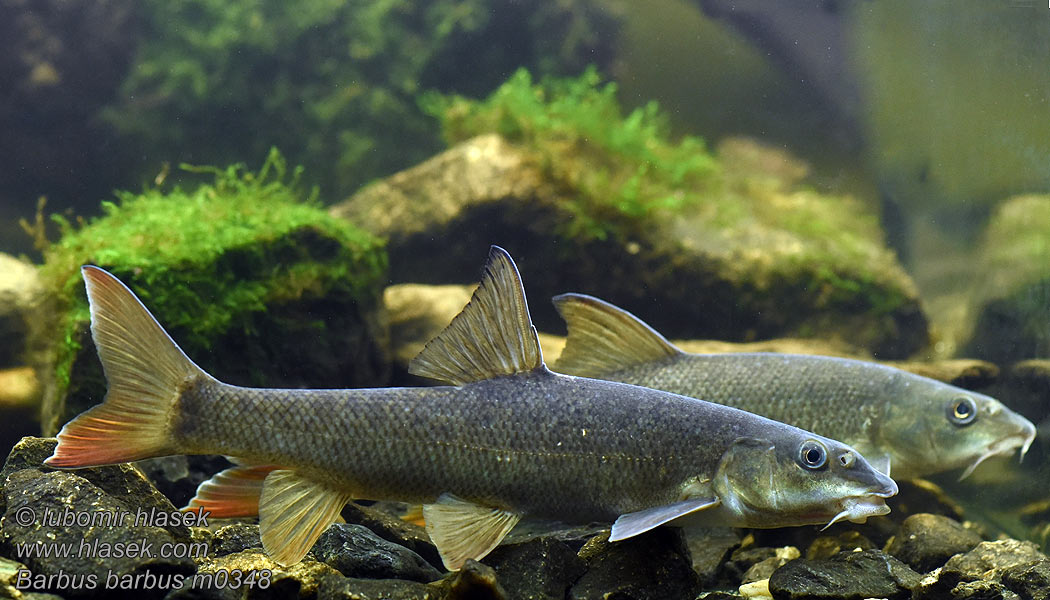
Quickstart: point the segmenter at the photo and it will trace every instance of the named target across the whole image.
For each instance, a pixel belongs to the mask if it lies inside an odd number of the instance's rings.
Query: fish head
[[[960,478],[965,478],[984,460],[992,456],[1012,454],[1018,448],[1022,459],[1036,436],[1034,424],[992,397],[934,381],[933,389],[918,384],[912,392],[902,394],[891,406],[879,430],[879,446],[887,450],[891,458],[891,473],[897,478],[909,478],[959,468],[965,468]]]
[[[720,461],[714,480],[715,491],[725,508],[732,513],[738,526],[765,528],[814,524],[829,524],[841,520],[862,521],[868,517],[887,514],[889,510],[884,500],[898,492],[895,481],[874,468],[854,448],[833,440],[792,428],[791,434],[778,436],[776,440],[742,438],[735,441]]]

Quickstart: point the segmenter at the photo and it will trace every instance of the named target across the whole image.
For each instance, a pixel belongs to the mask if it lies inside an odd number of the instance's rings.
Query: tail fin
[[[90,306],[92,336],[108,382],[108,391],[102,404],[94,407],[67,423],[58,434],[58,446],[44,464],[54,467],[74,468],[126,462],[175,453],[170,424],[181,385],[190,377],[206,374],[186,356],[139,300],[122,282],[104,270],[93,266],[83,266],[82,271]]]

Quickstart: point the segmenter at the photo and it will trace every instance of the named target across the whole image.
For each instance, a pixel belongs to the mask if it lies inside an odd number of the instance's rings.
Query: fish
[[[425,526],[447,570],[486,556],[523,517],[565,522],[611,522],[610,541],[620,541],[665,524],[713,524],[746,527],[778,527],[863,519],[889,512],[884,500],[897,492],[897,485],[845,444],[739,410],[649,388],[553,373],[545,366],[516,265],[505,250],[492,246],[477,289],[466,307],[411,363],[412,373],[447,382],[448,386],[327,390],[244,388],[220,382],[193,364],[134,294],[116,278],[95,265],[81,268],[90,305],[91,333],[109,385],[104,400],[63,426],[47,466],[76,469],[174,454],[222,454],[236,464],[201,484],[186,510],[208,511],[212,518],[258,515],[262,548],[279,565],[298,563],[350,499],[391,500],[422,504]]]
[[[553,368],[569,374],[635,384],[707,400],[752,412],[836,439],[853,447],[884,473],[901,481],[964,467],[960,480],[991,456],[1010,454],[1019,447],[1022,459],[1037,433],[1033,424],[992,397],[874,362],[825,356],[770,353],[695,354],[684,352],[634,314],[589,295],[570,293],[557,296],[552,300],[568,326],[565,348]]]

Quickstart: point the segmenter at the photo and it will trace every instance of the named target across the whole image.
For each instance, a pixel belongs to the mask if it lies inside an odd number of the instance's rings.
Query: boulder
[[[86,263],[106,268],[136,292],[181,348],[206,371],[229,383],[262,387],[366,387],[384,384],[389,374],[386,333],[380,297],[387,259],[380,240],[346,223],[332,218],[303,198],[280,155],[273,151],[258,174],[244,173],[236,167],[215,173],[215,181],[188,192],[177,188],[168,194],[153,188],[142,194],[120,193],[118,203],[105,203],[106,215],[78,229],[65,228],[65,235],[46,251],[40,278],[57,308],[45,337],[53,343],[40,371],[44,394],[41,425],[45,433],[54,434],[61,424],[99,401],[105,392],[102,373],[88,329],[89,316],[79,269]]]
[[[331,209],[332,214],[363,226],[388,241],[393,283],[467,283],[475,279],[477,261],[491,243],[503,246],[514,256],[523,275],[533,317],[539,328],[557,332],[562,327],[548,298],[567,291],[590,293],[632,311],[669,337],[697,337],[741,341],[779,337],[816,337],[850,341],[885,358],[905,358],[927,342],[927,324],[912,282],[883,243],[874,217],[854,217],[861,208],[849,198],[833,198],[742,175],[726,166],[715,183],[718,206],[699,202],[638,218],[615,214],[590,215],[574,199],[585,192],[551,176],[544,164],[575,164],[583,160],[567,144],[563,154],[538,158],[530,149],[491,134],[472,138],[421,164],[369,186]]]
[[[1007,364],[1025,359],[1050,357],[1050,322],[1046,318],[1047,307],[1050,303],[1050,195],[1026,195],[1007,199],[995,210],[986,227],[979,250],[980,259],[974,280],[977,284],[973,312],[976,316],[973,334],[967,348],[967,354],[1002,364]]]

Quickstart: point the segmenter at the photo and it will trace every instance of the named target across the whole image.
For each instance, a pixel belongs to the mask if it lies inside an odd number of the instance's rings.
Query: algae
[[[89,315],[79,270],[81,264],[101,265],[129,285],[196,362],[218,376],[251,385],[380,383],[387,369],[375,355],[385,354],[379,327],[374,322],[388,261],[382,241],[347,223],[328,216],[319,206],[316,190],[306,194],[300,183],[302,168],[289,170],[282,155],[273,149],[259,171],[250,173],[241,165],[220,168],[184,166],[182,170],[213,179],[193,189],[149,188],[140,193],[118,192],[116,201],[103,203],[104,215],[78,227],[59,217],[63,237],[46,250],[40,278],[58,295],[57,340],[53,359],[54,389],[45,400],[45,431],[71,412],[50,406],[70,394],[78,405],[100,397],[101,373],[84,361]],[[287,364],[288,348],[311,346],[301,364]],[[315,354],[330,354],[320,365],[309,364]],[[280,369],[272,368],[282,354],[287,357]]]

